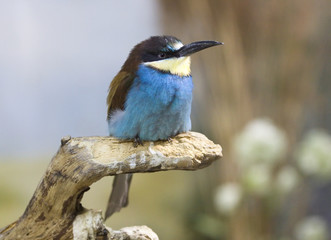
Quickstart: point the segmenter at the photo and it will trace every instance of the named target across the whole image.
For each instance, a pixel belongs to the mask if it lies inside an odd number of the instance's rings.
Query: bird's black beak
[[[199,42],[195,42],[185,45],[179,49],[178,49],[176,53],[177,57],[181,57],[188,56],[192,54],[202,50],[208,48],[219,45],[223,45],[224,44],[223,42],[213,41],[197,41]]]

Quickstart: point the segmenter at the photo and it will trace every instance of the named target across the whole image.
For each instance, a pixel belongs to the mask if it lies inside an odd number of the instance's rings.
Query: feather
[[[120,71],[114,78],[110,85],[107,100],[108,109],[107,114],[107,120],[110,120],[111,114],[114,111],[120,109],[120,110],[124,110],[124,106],[127,94],[131,86],[134,79],[135,75],[124,71]]]
[[[105,219],[106,219],[111,216],[114,212],[117,212],[121,210],[121,208],[126,207],[128,204],[128,199],[129,189],[133,174],[121,174],[123,175],[119,175],[115,176],[115,178],[113,182],[113,187],[108,203],[105,215]]]

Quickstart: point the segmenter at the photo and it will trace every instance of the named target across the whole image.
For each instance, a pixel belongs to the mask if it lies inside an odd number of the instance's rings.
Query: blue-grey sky
[[[128,1],[103,0],[95,1],[80,0],[70,1],[15,0],[13,1],[0,1],[0,126],[0,161],[5,160],[9,157],[28,158],[42,155],[51,156],[55,153],[59,146],[61,137],[67,135],[76,136],[107,135],[106,110],[106,102],[107,91],[110,81],[119,70],[130,50],[135,44],[151,35],[162,34],[158,28],[158,12],[157,1],[150,0]]]

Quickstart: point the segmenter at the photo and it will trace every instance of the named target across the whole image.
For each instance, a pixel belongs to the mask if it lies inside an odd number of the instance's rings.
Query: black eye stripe
[[[175,55],[171,52],[167,51],[167,52],[161,50],[161,51],[156,52],[154,51],[147,52],[143,54],[142,55],[142,61],[144,62],[148,62],[160,60],[175,57]]]

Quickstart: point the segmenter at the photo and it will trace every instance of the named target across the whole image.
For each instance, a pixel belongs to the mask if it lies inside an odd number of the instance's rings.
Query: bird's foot
[[[140,136],[138,136],[134,138],[133,145],[135,148],[139,146],[139,145],[143,146],[144,145],[143,142],[139,137]]]
[[[169,143],[172,143],[173,141],[174,140],[170,137],[168,137],[167,140]]]

